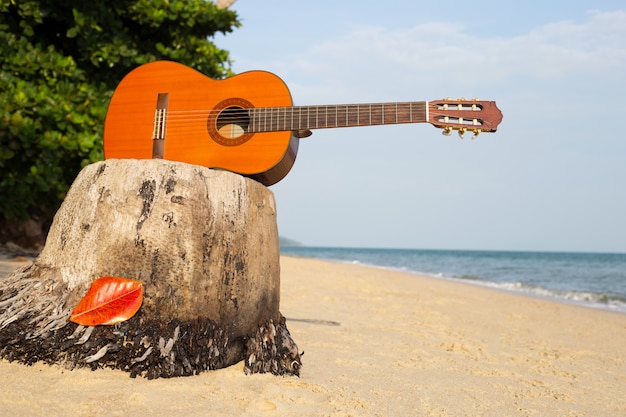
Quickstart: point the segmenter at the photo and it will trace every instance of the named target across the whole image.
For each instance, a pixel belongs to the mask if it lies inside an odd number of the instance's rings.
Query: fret
[[[382,104],[377,104],[373,105],[370,105],[370,113],[371,113],[370,117],[370,121],[369,125],[377,125],[381,124],[382,116],[381,108]]]
[[[316,126],[317,128],[321,128],[323,126],[320,126],[320,117],[319,106],[315,106],[316,112],[315,111],[316,117]]]
[[[382,113],[381,124],[385,124],[385,106],[386,105],[382,104],[381,115]]]
[[[397,124],[401,122],[402,121],[404,121],[408,123],[410,119],[409,114],[409,110],[410,104],[408,103],[400,103],[396,104],[396,119],[395,123]]]
[[[329,128],[328,123],[328,106],[325,106],[325,127]]]
[[[359,126],[359,105],[353,105],[349,108],[348,112],[350,119],[349,126]]]
[[[298,107],[298,130],[302,130],[302,108],[300,107]]]
[[[268,131],[270,131],[274,130],[274,109],[275,108],[271,107],[268,109],[268,113],[270,114],[269,120],[269,124]]]
[[[258,126],[258,131],[263,131],[264,123],[265,109],[259,109]]]
[[[281,116],[280,108],[276,108],[276,121],[275,130],[281,130],[282,126],[280,122],[280,114]]]
[[[315,106],[315,113],[316,127],[319,128],[323,128],[321,121],[322,115],[320,109],[321,111],[321,107],[319,106]]]
[[[311,125],[309,123],[309,107],[305,107],[306,112],[304,112],[304,116],[302,119],[302,129],[306,129],[311,128]]]
[[[347,106],[345,105],[341,107],[337,106],[337,116],[336,127],[346,127],[350,125],[348,125],[348,121]]]
[[[317,106],[317,110],[315,113],[317,117],[317,126],[320,130],[321,129],[328,127],[323,123],[323,119],[322,121],[324,115],[322,111],[320,110],[325,110],[321,107],[323,106]]]
[[[393,119],[394,119],[394,114],[393,116],[394,109],[390,107],[392,106],[387,105],[383,112],[383,120],[387,120],[386,124],[391,124]]]
[[[284,115],[285,121],[285,127],[287,127],[287,123],[289,123],[289,129],[287,129],[293,131],[293,118],[292,113],[293,109],[291,108],[285,107]]]
[[[358,106],[361,108],[361,115],[359,121],[359,125],[362,126],[368,126],[369,124],[369,116],[370,112],[368,111],[369,107],[369,105]]]

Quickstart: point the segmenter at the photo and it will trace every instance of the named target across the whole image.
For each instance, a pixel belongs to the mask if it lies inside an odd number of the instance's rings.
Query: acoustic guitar
[[[224,80],[213,80],[184,65],[168,61],[156,61],[138,67],[125,76],[116,89],[109,104],[104,127],[104,158],[162,158],[231,171],[253,178],[266,185],[272,185],[285,177],[294,164],[300,138],[308,136],[313,129],[365,126],[407,123],[429,123],[449,134],[453,129],[460,133],[471,132],[475,136],[482,132],[495,132],[502,118],[502,114],[493,101],[466,100],[449,100],[363,104],[293,106],[289,89],[277,75],[263,71],[249,71]]]

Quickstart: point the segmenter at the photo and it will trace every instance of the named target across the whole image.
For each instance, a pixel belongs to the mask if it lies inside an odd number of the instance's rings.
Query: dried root
[[[209,319],[198,319],[188,322],[174,320],[168,323],[147,319],[140,312],[131,319],[113,326],[101,326],[85,327],[66,321],[64,326],[47,332],[47,337],[25,337],[24,328],[29,328],[33,325],[23,318],[0,331],[0,356],[10,360],[30,364],[40,361],[65,365],[71,369],[75,367],[89,367],[93,370],[105,367],[123,370],[129,372],[131,377],[142,376],[150,379],[164,377],[191,376],[207,370],[222,368],[229,365],[226,354],[230,348],[239,349],[230,345],[225,332]]]
[[[58,330],[67,323],[71,310],[65,307],[65,300],[59,299],[58,293],[63,292],[62,284],[51,276],[43,277],[33,276],[33,271],[37,268],[32,263],[19,269],[5,279],[0,280],[0,331],[10,325],[26,318],[31,318],[29,328],[25,329],[27,338],[36,338],[47,337],[51,331]]]
[[[69,291],[60,284],[60,280],[38,276],[34,277],[28,266],[0,280],[0,358],[30,364],[40,361],[65,365],[71,369],[75,367],[89,367],[93,370],[104,367],[128,371],[131,377],[142,376],[148,378],[187,376],[208,370],[223,368],[245,359],[245,374],[270,372],[277,375],[298,375],[301,365],[300,354],[286,327],[284,318],[277,324],[270,320],[258,328],[254,335],[247,338],[232,338],[224,328],[208,318],[198,318],[194,320],[173,320],[167,323],[144,316],[141,310],[129,320],[112,326],[99,326],[85,327],[69,321],[70,309],[66,305]]]
[[[245,374],[264,373],[271,373],[277,375],[292,375],[299,376],[300,370],[302,365],[299,351],[286,326],[284,317],[282,317],[280,322],[276,324],[271,320],[260,326],[254,336],[249,339],[246,345],[246,358],[244,368]]]

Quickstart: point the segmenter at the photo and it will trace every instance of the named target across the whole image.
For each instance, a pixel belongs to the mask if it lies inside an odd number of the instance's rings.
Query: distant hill
[[[279,236],[279,241],[280,247],[295,246],[302,246],[304,245],[300,242],[296,241],[295,240]]]

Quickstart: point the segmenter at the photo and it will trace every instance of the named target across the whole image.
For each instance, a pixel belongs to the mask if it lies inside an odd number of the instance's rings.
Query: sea
[[[362,248],[342,248],[295,246],[281,246],[281,253],[287,255],[315,258],[347,263],[360,264],[457,281],[545,298],[553,299],[626,314],[626,254],[618,253],[591,253],[455,250],[384,249]]]

